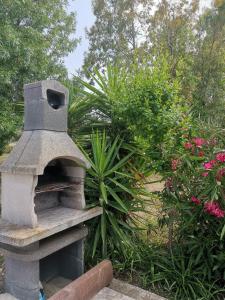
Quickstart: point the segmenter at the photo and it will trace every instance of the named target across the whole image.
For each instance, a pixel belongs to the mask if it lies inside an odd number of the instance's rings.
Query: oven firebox
[[[103,213],[100,208],[85,209],[84,183],[85,171],[89,167],[89,163],[67,133],[68,90],[58,82],[53,79],[24,85],[25,109],[24,132],[12,152],[0,168],[2,175],[2,208],[0,224],[0,245],[5,258],[5,290],[20,300],[38,300],[40,282],[44,283],[58,276],[71,280],[75,279],[83,273],[84,259],[84,240],[87,234],[87,229],[84,222]]]

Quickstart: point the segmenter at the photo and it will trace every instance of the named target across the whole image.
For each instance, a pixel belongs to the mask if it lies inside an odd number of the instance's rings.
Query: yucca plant
[[[146,201],[147,193],[144,188],[137,184],[131,171],[129,166],[135,151],[128,150],[123,147],[123,141],[118,137],[112,142],[107,137],[105,133],[101,134],[97,132],[91,136],[91,150],[84,152],[92,167],[87,171],[86,186],[86,196],[88,205],[93,206],[100,205],[103,209],[103,213],[100,218],[93,221],[91,225],[92,253],[92,257],[101,252],[102,257],[110,257],[110,253],[117,250],[122,255],[126,256],[126,251],[127,247],[132,247],[131,237],[137,228],[138,211],[144,211],[144,201]]]
[[[77,76],[76,80],[80,87],[78,90],[78,95],[71,100],[69,110],[69,125],[70,133],[75,136],[80,135],[78,136],[90,135],[93,130],[107,131],[114,139],[117,135],[118,130],[122,136],[129,131],[120,119],[119,113],[114,113],[121,101],[121,95],[126,77],[127,72],[125,72],[124,68],[119,69],[116,65],[112,66],[108,65],[104,73],[104,74],[96,68],[94,68],[93,72],[89,74],[91,79],[91,83],[81,79]]]

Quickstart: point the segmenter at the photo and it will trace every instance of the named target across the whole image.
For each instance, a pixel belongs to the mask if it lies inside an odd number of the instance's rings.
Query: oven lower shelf
[[[38,213],[38,226],[34,228],[31,228],[24,226],[23,227],[15,225],[0,219],[0,243],[2,243],[17,247],[24,247],[48,237],[86,221],[102,214],[102,208],[98,207],[86,210],[80,210],[72,209],[64,207],[54,207],[56,208],[45,209],[47,210]]]
[[[88,228],[84,225],[82,226],[74,227],[69,229],[42,240],[40,242],[35,248],[31,249],[24,248],[20,247],[21,248],[11,246],[1,243],[0,242],[1,253],[6,257],[10,257],[17,260],[27,262],[35,261],[39,261],[44,258],[74,243],[83,239],[87,236],[88,232]]]

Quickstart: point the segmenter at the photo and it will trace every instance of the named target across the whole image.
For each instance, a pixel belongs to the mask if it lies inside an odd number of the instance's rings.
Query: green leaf
[[[105,209],[103,209],[103,214],[101,216],[101,230],[102,246],[102,250],[103,248],[102,252],[104,257],[106,257],[106,251],[107,253],[106,244],[106,226],[107,228],[106,220],[106,216]]]
[[[124,165],[126,164],[126,163],[133,154],[133,152],[130,153],[122,159],[113,167],[109,170],[104,173],[104,176],[107,176],[111,174],[116,171]]]
[[[123,209],[125,213],[128,213],[128,209],[121,199],[120,198],[113,190],[114,189],[112,189],[108,186],[106,187],[109,192],[114,199]]]
[[[93,246],[92,257],[94,257],[96,252],[98,241],[99,243],[100,233],[100,223],[99,223],[96,230],[94,240]]]
[[[133,196],[135,196],[132,190],[128,188],[114,179],[113,178],[109,178],[109,180],[115,184],[115,185],[119,187],[124,191]]]
[[[82,78],[77,77],[77,80],[87,89],[93,93],[101,97],[105,97],[105,94],[98,89],[96,88],[92,85],[88,83],[81,79]],[[88,92],[83,89],[82,89],[79,91],[85,95],[90,96],[90,92]]]
[[[106,204],[108,203],[107,191],[105,186],[104,182],[101,182],[100,184],[100,188],[102,197]]]
[[[223,239],[225,232],[225,225],[224,225],[221,232],[220,239],[221,241]]]

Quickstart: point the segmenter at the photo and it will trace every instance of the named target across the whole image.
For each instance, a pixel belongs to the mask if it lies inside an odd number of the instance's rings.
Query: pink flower
[[[171,189],[173,186],[173,182],[171,177],[167,178],[167,179],[165,183],[165,187],[169,189]]]
[[[211,201],[213,202],[207,202],[204,204],[204,208],[205,212],[209,214],[218,218],[223,218],[225,216],[225,212],[222,210],[217,202]]]
[[[209,174],[209,172],[204,172],[201,174],[203,177],[207,177]]]
[[[180,162],[181,161],[177,159],[173,159],[171,163],[171,167],[173,171],[177,170],[177,168]]]
[[[205,139],[197,137],[195,138],[193,138],[193,142],[195,143],[196,147],[201,148],[205,143],[206,145],[206,143]]]
[[[187,149],[191,149],[192,148],[192,144],[190,142],[186,142],[184,145],[184,148]]]
[[[216,160],[221,162],[224,163],[225,161],[225,153],[221,152],[222,153],[217,153],[216,156]]]
[[[224,218],[225,212],[220,209],[216,209],[214,212],[214,215],[218,218]]]
[[[216,177],[217,181],[220,181],[221,182],[223,177],[225,174],[225,168],[221,168],[223,169],[219,169],[217,172]]]
[[[204,152],[203,151],[199,151],[198,155],[199,157],[203,157],[204,156]]]
[[[203,166],[205,170],[211,170],[214,166],[216,162],[216,160],[211,160],[211,161],[204,163]]]
[[[191,201],[197,205],[200,205],[201,203],[201,201],[197,198],[194,196],[192,196],[191,199]]]

